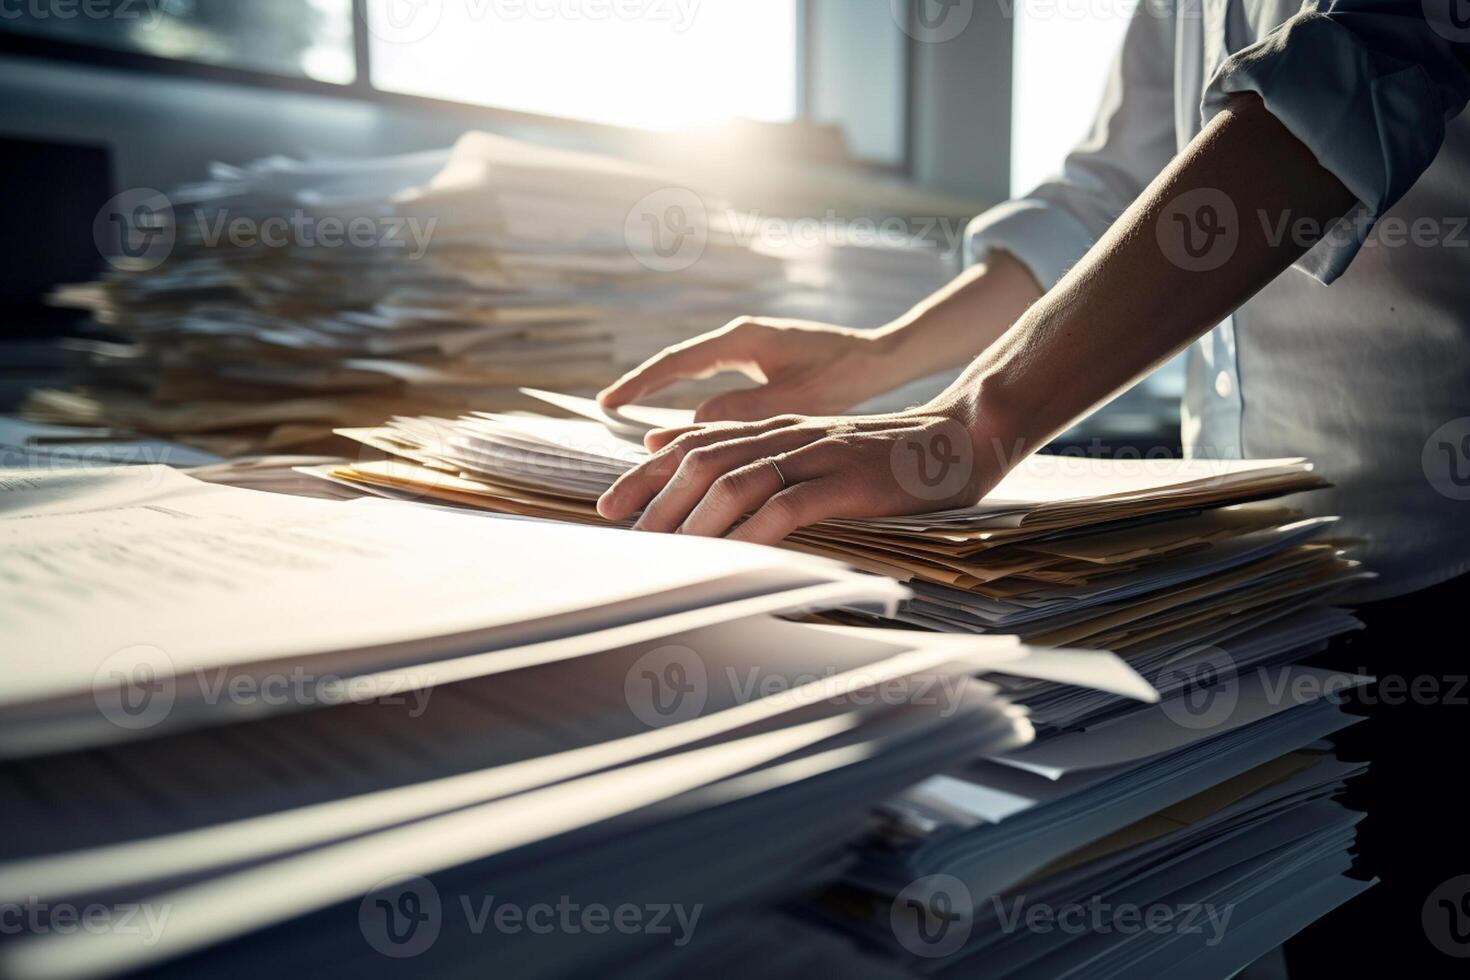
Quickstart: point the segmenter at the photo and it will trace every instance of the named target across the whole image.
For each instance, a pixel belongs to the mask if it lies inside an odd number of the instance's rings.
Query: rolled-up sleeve
[[[1449,7],[1458,0],[1444,0],[1444,23],[1434,20],[1433,4],[1387,0],[1341,0],[1319,3],[1308,1],[1303,10],[1253,45],[1232,55],[1210,80],[1201,108],[1207,122],[1234,93],[1251,92],[1359,199],[1353,213],[1296,264],[1299,269],[1328,284],[1344,272],[1380,216],[1395,204],[1430,165],[1444,140],[1445,124],[1465,107],[1470,91],[1466,49],[1449,17]]]
[[[967,228],[965,256],[968,265],[982,260],[991,250],[1009,252],[1027,266],[1044,289],[1050,289],[1084,254],[1166,165],[1176,150],[1173,79],[1175,32],[1173,16],[1163,14],[1158,4],[1140,3],[1130,23],[1120,53],[1115,59],[1090,133],[1066,159],[1060,174],[1022,197],[997,206],[975,218]]]

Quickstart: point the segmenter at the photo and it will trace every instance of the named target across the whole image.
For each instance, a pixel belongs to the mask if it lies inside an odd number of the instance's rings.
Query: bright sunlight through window
[[[1013,77],[1012,194],[1022,195],[1059,170],[1066,154],[1086,135],[1101,100],[1102,87],[1136,5],[1136,0],[1056,0],[1044,3],[1022,2],[1017,3]]]
[[[374,84],[388,90],[589,121],[663,130],[714,125],[738,116],[770,121],[793,120],[797,109],[797,0],[370,0],[371,59]]]

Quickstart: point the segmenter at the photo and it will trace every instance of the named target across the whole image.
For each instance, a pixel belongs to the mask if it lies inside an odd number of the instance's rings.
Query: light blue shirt
[[[1352,552],[1381,577],[1355,598],[1377,598],[1421,588],[1470,570],[1470,120],[1459,116],[1470,94],[1470,20],[1458,0],[1307,0],[1141,0],[1110,75],[1092,131],[1066,161],[1061,173],[1025,197],[996,207],[971,222],[966,255],[972,263],[998,247],[1024,261],[1046,289],[1057,282],[1233,92],[1256,91],[1267,106],[1359,200],[1353,212],[1273,283],[1194,345],[1188,359],[1183,436],[1187,454],[1223,457],[1308,456],[1336,488],[1292,501],[1310,513],[1341,515],[1341,534],[1365,541]],[[1290,216],[1241,212],[1235,221],[1261,221],[1275,233],[1311,235]]]

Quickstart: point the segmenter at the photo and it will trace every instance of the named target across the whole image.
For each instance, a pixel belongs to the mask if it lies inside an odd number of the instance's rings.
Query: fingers
[[[717,353],[713,348],[719,345],[721,339],[717,336],[698,340],[690,345],[666,349],[626,374],[597,395],[597,401],[605,408],[613,408],[636,402],[679,380],[712,374],[717,363]]]
[[[764,544],[776,544],[798,529],[830,518],[853,516],[843,480],[833,474],[797,484],[774,495],[747,520],[728,535],[729,539]]]
[[[710,377],[724,369],[741,367],[746,360],[750,321],[742,317],[719,329],[668,348],[628,373],[598,394],[597,400],[605,408],[612,408],[635,402],[680,380]]]
[[[678,438],[687,434],[704,431],[709,431],[704,423],[665,429],[655,429],[645,434],[644,443],[646,448],[651,452],[658,452]]]
[[[715,442],[692,449],[685,456],[676,473],[648,504],[636,525],[636,529],[669,532],[679,529],[691,512],[707,495],[716,481],[732,471],[759,460],[767,460],[822,438],[822,432],[816,429],[788,427],[745,438]]]
[[[758,421],[785,412],[794,411],[798,408],[788,401],[783,405],[783,398],[789,399],[789,394],[781,388],[769,385],[758,388],[737,390],[721,394],[708,399],[696,409],[695,422],[726,421]]]
[[[651,447],[658,446],[658,451],[650,458],[622,476],[604,493],[598,502],[599,513],[609,520],[623,520],[642,509],[680,473],[679,479],[691,478],[691,473],[680,471],[686,456],[695,450],[712,444],[750,438],[778,429],[789,428],[802,420],[796,416],[784,416],[757,423],[730,423],[675,430],[659,430],[671,434],[667,441],[656,439],[652,433],[646,441]],[[730,469],[757,457],[752,456],[731,464]],[[722,471],[710,475],[710,481],[721,475]]]
[[[838,460],[832,446],[818,441],[779,456],[763,457],[726,473],[715,480],[681,525],[681,533],[705,536],[722,536],[743,517],[757,510],[775,495],[834,468]]]
[[[969,503],[986,493],[1002,475],[998,470],[978,472],[965,424],[951,415],[916,411],[853,419],[783,416],[757,423],[714,423],[679,434],[651,459],[622,478],[598,503],[604,517],[619,518],[648,502],[637,528],[712,536],[723,533],[735,540],[775,545],[798,529],[833,518],[874,517],[913,513]]]

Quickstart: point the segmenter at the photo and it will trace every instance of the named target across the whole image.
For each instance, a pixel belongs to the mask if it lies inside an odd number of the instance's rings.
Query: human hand
[[[876,416],[832,417],[781,416],[758,422],[722,422],[652,432],[645,441],[655,455],[621,477],[597,502],[600,514],[617,522],[644,510],[634,529],[714,536],[773,545],[801,527],[832,518],[862,518],[911,514],[973,504],[1005,475],[999,463],[981,465],[979,428],[965,400],[946,396],[948,400],[904,412]]]
[[[891,359],[885,355],[883,334],[808,321],[744,317],[714,331],[666,349],[600,393],[597,400],[608,409],[632,403],[679,380],[706,378],[726,370],[741,371],[761,386],[725,393],[705,401],[696,412],[697,422],[722,420],[753,421],[785,413],[835,415],[898,384]]]

